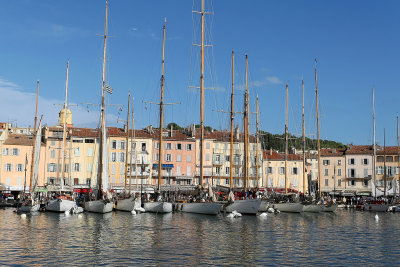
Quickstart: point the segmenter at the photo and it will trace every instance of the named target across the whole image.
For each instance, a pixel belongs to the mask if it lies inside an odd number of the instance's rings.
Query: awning
[[[173,168],[173,164],[162,164],[161,167],[164,168]],[[153,168],[158,168],[158,164],[153,164]]]
[[[371,196],[371,192],[357,192],[357,195],[360,196]]]
[[[355,192],[346,191],[342,193],[343,196],[350,197],[355,196]]]
[[[35,192],[48,192],[48,189],[43,187],[41,188],[39,187],[35,189]]]

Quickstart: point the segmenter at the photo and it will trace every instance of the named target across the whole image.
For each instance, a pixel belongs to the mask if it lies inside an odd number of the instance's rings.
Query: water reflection
[[[25,218],[15,213],[10,209],[0,210],[0,265],[10,264],[33,265],[56,265],[60,262],[77,265],[205,265],[209,264],[220,265],[268,265],[289,264],[293,265],[364,264],[395,265],[400,264],[400,249],[397,238],[400,234],[399,214],[385,213],[379,214],[379,221],[374,220],[375,214],[366,212],[340,211],[335,213],[307,214],[270,214],[266,217],[247,216],[231,219],[223,215],[207,216],[185,213],[155,214],[145,213],[134,216],[128,212],[118,212],[103,214],[87,213],[67,216],[55,213],[46,213],[28,214]]]

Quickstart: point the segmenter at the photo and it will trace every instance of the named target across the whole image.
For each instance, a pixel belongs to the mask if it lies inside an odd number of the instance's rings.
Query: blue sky
[[[249,84],[251,107],[255,112],[255,96],[260,95],[260,129],[274,133],[282,133],[284,129],[284,116],[285,82],[289,83],[289,130],[293,133],[301,133],[301,79],[304,78],[306,93],[306,118],[307,134],[316,136],[315,105],[314,58],[318,58],[318,82],[320,93],[321,138],[356,144],[372,144],[372,123],[371,88],[375,86],[376,108],[377,142],[383,145],[383,128],[386,128],[387,144],[396,145],[396,115],[400,98],[398,79],[400,56],[399,50],[400,6],[399,1],[310,1],[218,0],[212,3],[207,0],[207,9],[215,13],[206,17],[206,41],[214,46],[206,52],[206,86],[215,89],[206,91],[205,124],[218,129],[226,129],[229,125],[229,116],[213,110],[229,109],[229,96],[231,88],[231,51],[235,50],[235,109],[239,111],[243,107],[244,53],[249,55]],[[13,122],[21,126],[33,125],[34,99],[36,80],[40,80],[40,111],[48,125],[56,124],[60,106],[54,106],[64,101],[66,62],[70,60],[69,103],[100,103],[100,94],[103,42],[100,36],[104,31],[104,1],[95,0],[73,1],[30,0],[12,1],[0,1],[0,121]],[[158,101],[161,70],[162,28],[165,16],[167,20],[166,63],[166,102],[181,102],[181,104],[166,107],[165,122],[176,122],[181,125],[199,122],[199,92],[188,87],[199,85],[199,63],[198,48],[192,46],[199,38],[199,17],[191,12],[199,7],[199,0],[147,1],[114,0],[109,3],[109,40],[107,52],[107,81],[115,90],[108,98],[109,103],[126,105],[129,88],[135,99],[136,127],[141,128],[149,124],[158,125],[157,106],[144,105],[143,101]],[[98,124],[98,108],[80,105],[71,107],[74,125],[94,127]],[[108,125],[117,125],[117,117],[125,119],[125,108],[119,116],[117,109],[109,107]],[[254,133],[255,119],[254,114],[250,121]],[[236,115],[236,124],[242,125],[240,115]]]

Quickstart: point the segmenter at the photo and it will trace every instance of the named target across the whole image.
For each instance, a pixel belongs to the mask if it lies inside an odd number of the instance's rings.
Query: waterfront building
[[[399,151],[400,153],[399,147],[395,146],[385,147],[387,148],[377,146],[376,151],[376,189],[377,196],[385,195],[385,173],[386,175],[386,195],[392,195],[399,193]],[[386,166],[386,172],[384,171]],[[374,192],[376,190],[373,187]]]
[[[321,154],[320,157],[321,161],[321,190],[324,195],[339,195],[343,192],[346,187],[345,172],[345,153],[346,149],[324,149],[326,148],[320,150]]]
[[[265,150],[263,154],[264,159],[263,163],[264,175],[264,183],[266,187],[280,192],[284,192],[285,184],[285,153],[280,153],[274,150],[270,149],[271,150]],[[287,188],[295,190],[299,192],[303,192],[303,171],[302,173],[303,165],[301,155],[297,154],[288,154],[287,169],[288,167],[287,178]]]
[[[373,146],[369,145],[348,145],[348,146],[345,152],[345,169],[346,169],[344,181],[345,181],[344,189],[342,195],[347,197],[348,196],[367,196],[371,195],[372,182],[373,160]]]

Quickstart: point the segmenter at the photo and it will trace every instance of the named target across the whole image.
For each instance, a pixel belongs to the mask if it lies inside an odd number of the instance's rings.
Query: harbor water
[[[379,213],[379,220],[374,219],[375,213],[340,210],[334,213],[305,214],[269,214],[265,217],[255,216],[245,216],[237,218],[228,218],[223,214],[216,216],[209,216],[184,213],[157,214],[145,213],[134,216],[128,212],[115,212],[104,214],[85,213],[78,215],[70,215],[51,213],[40,213],[24,216],[19,215],[11,209],[0,210],[0,265],[78,265],[107,265],[111,266],[132,265],[156,265],[160,266],[183,265],[326,265],[400,265],[400,213]]]

